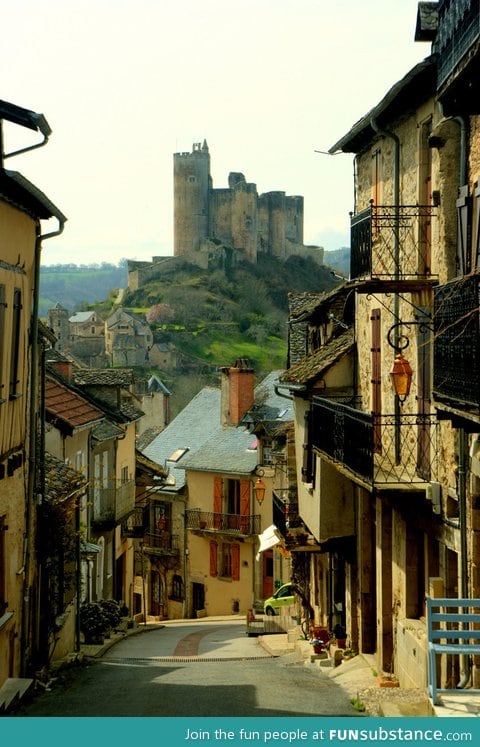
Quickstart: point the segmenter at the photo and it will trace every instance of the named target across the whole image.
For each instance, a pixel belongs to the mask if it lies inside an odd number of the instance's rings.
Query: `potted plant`
[[[314,638],[310,640],[310,644],[312,645],[314,653],[319,654],[324,652],[324,646],[323,641],[318,638]]]
[[[109,627],[108,619],[99,603],[90,602],[84,604],[80,607],[79,616],[80,628],[84,635],[85,643],[90,644],[96,644],[103,643],[105,634]]]
[[[336,645],[340,648],[344,649],[346,646],[346,642],[347,634],[344,627],[340,624],[336,624],[333,630],[333,634],[336,640]]]
[[[99,604],[101,608],[104,613],[107,620],[109,629],[115,630],[118,626],[121,620],[121,615],[120,604],[115,600],[100,600]]]

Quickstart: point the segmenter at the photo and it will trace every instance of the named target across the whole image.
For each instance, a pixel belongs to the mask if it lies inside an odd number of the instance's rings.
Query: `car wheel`
[[[273,608],[271,607],[267,607],[266,612],[267,616],[274,616],[275,614],[275,612]]]

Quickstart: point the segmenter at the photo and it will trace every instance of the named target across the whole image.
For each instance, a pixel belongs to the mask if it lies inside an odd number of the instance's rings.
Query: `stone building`
[[[479,597],[478,502],[479,488],[480,374],[479,280],[480,144],[478,125],[478,4],[456,1],[419,4],[416,40],[433,41],[432,54],[412,69],[330,149],[354,154],[355,210],[351,219],[351,279],[334,293],[292,309],[289,367],[280,380],[294,398],[299,513],[318,544],[310,559],[310,595],[318,622],[330,626],[339,613],[351,644],[360,651],[376,655],[378,671],[394,672],[403,687],[425,687],[427,683],[425,596]],[[456,657],[442,657],[442,681],[455,689],[456,683],[479,683],[474,661],[459,662]],[[398,373],[406,385],[402,391],[395,382]]]

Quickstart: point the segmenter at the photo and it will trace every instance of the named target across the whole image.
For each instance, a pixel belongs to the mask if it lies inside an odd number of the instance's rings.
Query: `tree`
[[[175,312],[169,305],[164,303],[160,303],[152,306],[146,315],[146,319],[147,323],[163,324],[174,321],[175,316]]]

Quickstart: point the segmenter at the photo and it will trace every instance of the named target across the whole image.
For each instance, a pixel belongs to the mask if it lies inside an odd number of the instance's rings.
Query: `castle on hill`
[[[219,252],[218,247],[229,248],[246,260],[256,264],[258,254],[272,255],[283,261],[293,255],[314,257],[321,263],[323,259],[323,250],[319,247],[306,247],[303,242],[304,201],[302,196],[288,196],[282,191],[273,191],[258,195],[256,184],[247,181],[242,173],[230,172],[228,179],[228,188],[213,188],[210,166],[210,155],[208,146],[205,140],[203,144],[195,143],[191,152],[174,153],[174,255],[204,266]]]
[[[319,264],[323,264],[323,247],[307,246],[303,244],[304,201],[302,196],[287,196],[284,191],[274,191],[258,194],[256,184],[247,181],[241,172],[230,172],[227,188],[214,188],[210,171],[210,154],[206,139],[203,144],[194,142],[192,152],[174,153],[174,257],[153,257],[152,262],[128,261],[129,290],[135,290],[147,281],[170,271],[185,261],[204,268],[233,267],[238,261],[245,260],[256,264],[259,255],[271,256],[283,261],[294,255],[313,259]]]

